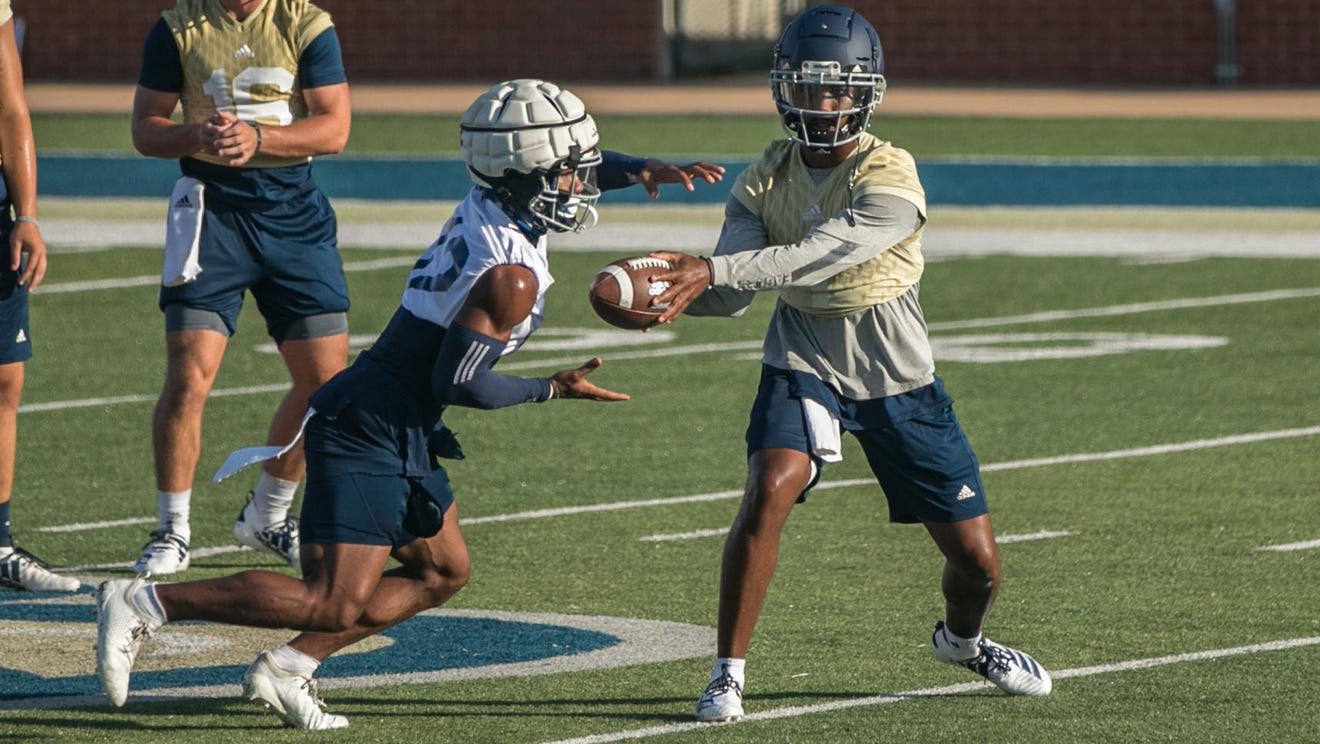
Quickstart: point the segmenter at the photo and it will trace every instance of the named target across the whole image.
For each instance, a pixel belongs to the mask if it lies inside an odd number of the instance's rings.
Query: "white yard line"
[[[1078,533],[1071,531],[1038,531],[1040,532],[1017,534],[997,535],[995,539],[997,544],[1005,544],[1053,539],[1074,536]]]
[[[1048,322],[1081,318],[1107,317],[1165,311],[1284,300],[1320,297],[1320,288],[1312,287],[1214,296],[1206,297],[1124,304],[1086,309],[1050,311],[1003,317],[930,323],[928,328],[932,331],[955,330]]]
[[[41,527],[36,528],[37,532],[58,533],[64,533],[96,530],[115,527],[148,524],[153,524],[158,521],[156,517],[140,517],[88,523],[77,523],[64,525]]]
[[[1084,453],[989,464],[981,467],[982,472],[990,472],[1061,464],[1090,462],[1167,454],[1275,440],[1320,435],[1320,426],[1278,430],[1160,445],[1095,453]]]
[[[644,536],[638,539],[644,542],[658,542],[679,541],[726,535],[728,531],[728,527],[705,529],[679,533],[657,534]]]
[[[1080,678],[1267,652],[1282,651],[1320,645],[1320,637],[1303,637],[1258,644],[1132,660],[1099,665],[1058,670],[1051,673],[1054,679]],[[812,705],[792,706],[762,710],[746,715],[738,725],[748,722],[795,718],[822,713],[903,702],[913,699],[948,696],[992,687],[987,682],[970,682],[960,684],[840,700]],[[602,744],[647,738],[697,730],[709,730],[729,724],[704,724],[693,721],[660,725],[553,741],[545,744]]]
[[[993,463],[982,465],[982,472],[991,472],[1169,454],[1283,439],[1320,435],[1320,426],[1272,431],[1104,452],[1085,453]],[[717,501],[740,498],[743,491],[739,489],[672,497],[584,505],[474,517],[462,520],[464,527],[482,524],[523,521],[583,514]],[[869,478],[822,481],[812,490],[825,490],[858,486],[875,486],[875,481]],[[62,573],[128,567],[129,563],[115,563],[61,569]],[[191,554],[196,557],[234,552],[241,548],[233,546],[197,549]],[[1042,532],[1018,537],[1013,541],[1060,536],[1066,534]],[[60,531],[65,528],[45,528],[49,531]]]
[[[1262,546],[1257,548],[1258,551],[1280,552],[1292,552],[1320,548],[1320,540],[1311,540],[1307,541],[1272,545]]]
[[[43,283],[36,291],[41,294],[59,294],[106,290],[148,286],[159,286],[161,279],[160,275],[140,275],[131,277],[56,283]],[[412,266],[418,258],[413,256],[376,259],[344,263],[344,272],[370,271]]]
[[[929,324],[932,331],[953,330],[1048,322],[1091,317],[1100,317],[1237,304],[1320,297],[1320,287],[1316,287],[1131,304],[1073,310],[1066,310]],[[629,360],[658,358],[691,354],[742,351],[761,348],[761,341],[702,344],[645,350],[610,352],[610,360]],[[28,413],[127,404],[155,403],[157,395],[129,395],[20,405],[19,413]],[[500,369],[509,370],[540,369],[581,363],[580,356],[529,360],[504,364]],[[287,391],[287,383],[214,390],[211,395],[217,397]],[[412,259],[384,259],[350,265],[378,268],[380,264],[398,261],[411,264]],[[51,291],[50,285],[43,285],[41,291]]]
[[[678,541],[726,535],[729,528],[713,528],[680,533],[658,534],[644,536],[638,539],[645,542],[659,542]],[[1072,536],[1078,533],[1067,531],[1041,531],[1036,533],[1000,535],[995,536],[997,544],[1004,544],[1033,541]]]
[[[87,565],[67,568],[56,569],[56,573],[67,574],[77,574],[81,572],[131,569],[135,565],[135,561],[130,561]],[[250,550],[246,547],[237,545],[224,545],[222,546],[197,548],[190,551],[190,559],[204,558]],[[153,523],[158,520],[154,516],[145,520]],[[123,522],[128,522],[133,520],[119,520]]]
[[[153,395],[134,395],[61,401],[20,405],[19,413],[28,413],[65,410],[127,404],[146,403],[155,403],[159,396]],[[208,397],[228,397],[287,392],[290,386],[288,383],[273,384],[221,389],[213,389]]]

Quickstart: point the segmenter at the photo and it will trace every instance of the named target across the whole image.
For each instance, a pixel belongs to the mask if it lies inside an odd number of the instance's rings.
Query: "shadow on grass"
[[[652,697],[594,698],[584,697],[511,700],[459,700],[440,702],[418,701],[403,703],[381,701],[377,699],[336,695],[329,701],[334,712],[351,717],[355,708],[360,715],[387,718],[434,718],[487,717],[566,718],[624,720],[642,723],[680,723],[692,721],[697,695],[679,697]],[[827,693],[768,693],[757,696],[748,703],[762,710],[788,706],[805,706],[872,696],[875,692],[840,692]]]
[[[143,741],[151,741],[152,732],[204,732],[227,731],[244,732],[283,728],[280,719],[252,705],[236,700],[196,698],[165,702],[146,702],[129,705],[123,709],[89,708],[0,716],[0,728],[27,727],[23,734],[12,736],[0,733],[0,741],[64,741],[70,738],[70,731],[83,735],[93,731],[103,732],[107,735],[141,732]]]

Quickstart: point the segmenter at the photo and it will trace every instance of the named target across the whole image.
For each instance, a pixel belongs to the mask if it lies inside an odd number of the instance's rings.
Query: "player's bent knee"
[[[780,473],[762,473],[750,483],[744,495],[740,517],[746,528],[758,528],[764,526],[772,526],[783,522],[797,500],[805,484],[799,478]]]
[[[21,401],[22,385],[21,378],[16,377],[12,379],[7,375],[0,375],[0,410],[17,411]]]
[[[1000,565],[996,555],[991,551],[978,551],[964,556],[957,560],[951,561],[951,564],[963,580],[972,584],[984,584],[988,586],[998,586],[1001,576]]]
[[[441,605],[465,586],[470,577],[470,565],[468,561],[454,561],[441,569],[428,571],[421,576],[424,590],[432,607],[437,607]]]

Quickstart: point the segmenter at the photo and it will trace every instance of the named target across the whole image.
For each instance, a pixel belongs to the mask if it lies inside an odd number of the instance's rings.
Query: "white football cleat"
[[[132,605],[130,595],[143,585],[148,577],[144,574],[133,580],[109,580],[99,585],[97,601],[97,673],[107,696],[114,706],[123,706],[127,698],[131,671],[143,640],[150,637],[160,625],[139,615]]]
[[[233,529],[233,535],[238,544],[258,551],[272,554],[296,569],[300,569],[300,538],[297,518],[287,518],[283,521],[263,528],[257,527],[249,518],[248,507],[251,503],[250,499],[238,516]]]
[[[53,573],[45,563],[27,551],[15,547],[10,555],[0,559],[0,588],[18,591],[49,592],[68,592],[77,591],[81,585],[77,578],[61,576]]]
[[[324,702],[320,699],[315,680],[282,669],[271,660],[268,652],[263,651],[245,673],[242,683],[243,694],[250,700],[276,714],[287,726],[307,730],[324,730],[345,728],[350,725],[346,717],[328,713]]]
[[[165,527],[152,532],[148,543],[144,546],[142,555],[134,565],[134,571],[158,576],[171,574],[187,570],[190,563],[188,540]]]
[[[698,721],[707,723],[735,721],[741,718],[744,714],[742,702],[743,692],[742,686],[730,675],[726,673],[710,683],[700,697],[696,707],[695,716]]]
[[[965,646],[952,640],[947,633],[943,621],[938,621],[932,636],[932,652],[937,660],[971,670],[994,684],[1009,695],[1030,696],[1046,696],[1052,691],[1052,680],[1048,672],[1030,656],[1022,652],[993,642],[982,637],[973,656],[966,656],[969,650]]]

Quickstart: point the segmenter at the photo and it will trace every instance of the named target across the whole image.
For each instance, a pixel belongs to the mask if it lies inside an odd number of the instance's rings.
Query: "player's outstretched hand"
[[[686,191],[695,191],[694,180],[699,179],[711,185],[722,180],[725,170],[723,166],[702,162],[681,166],[651,158],[639,175],[639,181],[652,199],[658,199],[660,194],[659,185],[670,183],[682,184]]]
[[[575,369],[559,371],[550,377],[555,398],[570,398],[612,402],[630,400],[630,395],[615,392],[598,387],[586,379],[590,373],[601,366],[602,362],[599,357],[594,357],[583,365]]]
[[[660,251],[650,253],[649,256],[669,262],[674,268],[654,272],[650,277],[651,282],[669,282],[669,288],[651,299],[652,308],[668,304],[661,315],[656,319],[656,324],[664,324],[671,323],[681,315],[691,303],[712,284],[711,267],[709,261],[700,257],[682,253]]]

